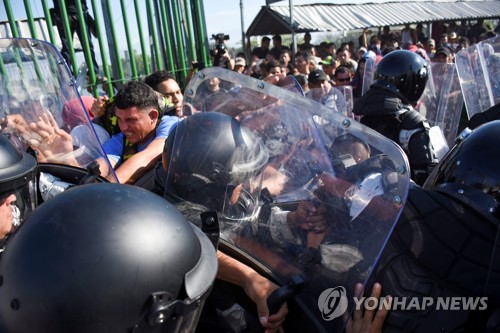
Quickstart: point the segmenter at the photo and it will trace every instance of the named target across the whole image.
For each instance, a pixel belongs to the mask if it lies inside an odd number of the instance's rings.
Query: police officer
[[[0,135],[0,240],[4,239],[16,229],[27,215],[36,207],[37,201],[37,194],[35,186],[37,177],[37,163],[34,157],[26,153],[21,153],[4,135]]]
[[[381,283],[386,293],[394,298],[393,304],[400,304],[389,313],[384,332],[497,332],[500,328],[500,252],[499,241],[500,219],[500,157],[498,153],[500,121],[493,121],[479,127],[457,144],[440,163],[425,184],[424,189],[417,187],[410,190],[403,212],[375,270],[373,280]],[[417,299],[413,307],[407,308],[412,297]],[[453,304],[444,309],[446,302],[451,302],[451,296],[455,299]],[[423,297],[428,297],[427,306],[422,307]],[[439,311],[437,303],[440,298],[442,303]],[[471,302],[468,307],[464,302]]]
[[[255,218],[268,220],[269,215],[257,210],[261,198],[233,184],[243,181],[251,182],[259,176],[269,160],[269,152],[250,131],[233,118],[225,114],[216,112],[201,112],[193,115],[180,122],[166,141],[161,163],[156,170],[156,192],[175,204],[177,208],[194,223],[198,222],[200,213],[213,210],[223,212],[221,220],[221,237],[227,240],[232,236],[226,234],[229,228],[224,228],[225,223],[233,223],[241,218]],[[285,303],[276,314],[270,314],[266,301],[268,296],[278,287],[274,283],[259,274],[250,267],[230,257],[222,251],[218,251],[219,267],[218,279],[242,287],[247,295],[256,305],[260,322],[255,325],[265,327],[267,332],[279,331],[288,311]],[[217,325],[219,331],[226,319],[212,316],[206,325]],[[224,202],[229,197],[232,202]],[[250,224],[244,222],[241,227]],[[249,321],[248,325],[255,328]]]
[[[4,332],[193,332],[205,300],[212,287],[217,269],[215,249],[209,239],[161,197],[138,187],[106,183],[79,186],[66,191],[40,205],[10,240],[0,264],[0,322]]]
[[[429,68],[425,60],[415,53],[407,50],[399,50],[388,53],[378,64],[374,81],[369,90],[354,106],[353,112],[362,117],[361,122],[399,144],[408,155],[412,178],[417,184],[422,185],[432,169],[438,163],[429,135],[430,126],[427,120],[413,108],[421,96],[423,92],[429,77]]]

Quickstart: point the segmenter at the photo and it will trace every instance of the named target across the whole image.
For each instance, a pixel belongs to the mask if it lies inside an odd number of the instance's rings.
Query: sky
[[[266,5],[266,0],[226,0],[223,2],[219,0],[203,0],[205,12],[205,17],[207,25],[207,32],[208,36],[219,33],[223,33],[230,36],[230,40],[227,42],[229,46],[241,46],[242,30],[240,3],[243,4],[243,14],[244,31],[246,31],[262,7]],[[346,2],[353,3],[361,1],[359,0],[328,1],[314,0],[292,0],[293,5],[320,3],[337,3]],[[289,6],[290,0],[282,0],[271,5]]]
[[[223,33],[230,36],[228,43],[229,46],[241,46],[242,32],[241,12],[240,5],[243,4],[243,16],[244,30],[246,31],[258,13],[262,6],[266,5],[266,0],[203,0],[208,37],[214,34]],[[15,17],[26,17],[23,6],[20,0],[10,0]],[[43,16],[43,10],[40,0],[30,0],[32,4],[32,11],[35,17]],[[291,0],[294,5],[318,3],[331,3],[334,1],[308,0]],[[0,5],[0,21],[8,20],[3,2]],[[282,0],[274,3],[273,5],[287,6],[290,4],[290,0]],[[344,2],[354,3],[364,0],[335,0],[335,3]],[[112,7],[116,4],[119,9],[120,3],[118,0],[111,0]],[[133,9],[133,0],[125,0],[126,6],[131,6]],[[120,19],[115,15],[115,20]],[[51,5],[51,1],[49,1],[49,6]],[[143,0],[139,1],[143,4]]]

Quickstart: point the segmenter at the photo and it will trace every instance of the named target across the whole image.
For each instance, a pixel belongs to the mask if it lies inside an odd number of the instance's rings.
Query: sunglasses
[[[336,78],[337,81],[342,82],[347,82],[352,80],[349,78]]]

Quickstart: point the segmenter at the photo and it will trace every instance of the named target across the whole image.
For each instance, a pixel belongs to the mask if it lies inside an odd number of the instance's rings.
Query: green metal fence
[[[89,40],[86,33],[82,33],[81,48],[76,48],[74,41],[79,37],[68,38],[70,61],[68,65],[76,77],[80,73],[87,73],[87,85],[93,88],[97,88],[103,78],[107,79],[108,90],[112,95],[113,87],[131,79],[137,79],[158,70],[166,70],[175,74],[178,81],[182,85],[194,60],[210,63],[209,45],[206,29],[203,4],[202,0],[180,0],[176,1],[160,0],[82,0],[87,2],[90,14],[94,19],[96,36]],[[39,9],[40,0],[23,0],[23,12],[19,9],[13,11],[13,5],[18,7],[22,4],[17,0],[2,0],[8,22],[7,37],[43,39],[60,47],[59,31],[54,24],[51,14],[52,1],[48,0],[41,0],[42,9]],[[64,0],[52,0],[60,2],[62,24],[67,36],[70,31],[70,23],[66,6]],[[88,29],[86,17],[82,7],[81,2],[77,1],[77,13],[78,27],[82,32]],[[99,66],[98,77],[94,74],[89,45],[92,41]],[[27,24],[29,33],[20,32],[19,26]],[[95,95],[97,89],[93,89]]]

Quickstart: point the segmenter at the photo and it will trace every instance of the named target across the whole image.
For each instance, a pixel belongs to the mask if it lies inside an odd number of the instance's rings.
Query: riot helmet
[[[0,135],[0,203],[3,209],[12,210],[12,215],[9,214],[9,221],[0,221],[2,225],[0,239],[2,239],[8,234],[12,233],[37,205],[37,192],[36,188],[37,170],[37,162],[34,157],[26,153],[19,151],[4,135]]]
[[[500,209],[498,203],[500,199],[500,157],[498,153],[498,148],[500,141],[498,134],[500,130],[500,121],[492,121],[479,127],[466,136],[462,136],[463,139],[452,148],[436,168],[435,175],[430,176],[424,187],[428,189],[433,189],[452,196],[467,205],[481,212],[486,216],[492,216],[497,219],[496,224],[500,218]]]
[[[391,52],[384,56],[377,66],[375,77],[379,86],[381,85],[396,93],[408,103],[414,106],[420,98],[426,86],[427,81],[429,77],[429,66],[423,58],[416,53],[406,50],[397,50]]]
[[[249,191],[240,192],[240,198],[245,198],[245,209],[251,212],[256,204],[258,193],[260,189],[259,176],[262,172],[269,158],[269,153],[265,147],[250,130],[243,126],[234,118],[222,113],[214,112],[201,112],[188,117],[178,124],[166,141],[162,158],[163,168],[166,175],[165,196],[170,201],[187,201],[205,206],[211,210],[223,211],[224,199],[238,186],[243,183],[253,182]]]
[[[0,265],[0,312],[5,332],[193,332],[205,300],[212,287],[217,270],[216,252],[209,239],[160,196],[135,186],[105,183],[78,186],[68,190],[40,205],[12,238],[3,255]]]

